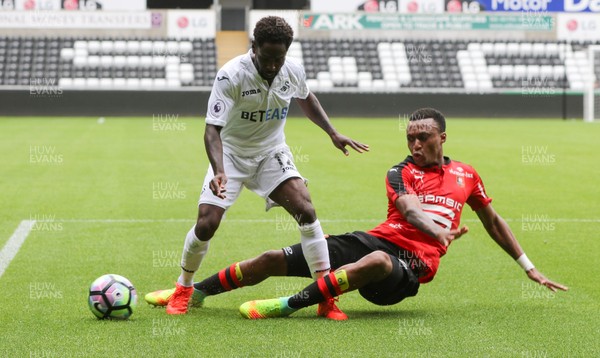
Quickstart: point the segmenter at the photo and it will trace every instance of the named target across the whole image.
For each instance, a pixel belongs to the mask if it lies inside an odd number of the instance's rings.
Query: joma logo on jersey
[[[242,97],[243,97],[247,96],[261,93],[261,90],[259,89],[249,89],[251,90],[242,91]]]
[[[265,111],[252,111],[254,112],[242,111],[241,114],[241,119],[248,120],[254,122],[261,122],[271,120],[282,120],[286,118],[288,110],[288,107],[279,108],[269,109]]]

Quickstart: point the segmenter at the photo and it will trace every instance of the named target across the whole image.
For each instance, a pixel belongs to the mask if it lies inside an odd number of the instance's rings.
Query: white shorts
[[[269,195],[283,182],[288,179],[296,177],[303,179],[296,167],[293,161],[293,156],[288,146],[284,145],[268,153],[252,157],[243,157],[228,153],[223,153],[223,162],[225,173],[227,177],[226,190],[225,194],[226,198],[222,199],[214,195],[210,189],[209,185],[214,176],[214,173],[210,164],[206,175],[199,200],[199,204],[209,204],[217,206],[227,210],[236,200],[239,196],[244,185],[247,188],[267,200]]]

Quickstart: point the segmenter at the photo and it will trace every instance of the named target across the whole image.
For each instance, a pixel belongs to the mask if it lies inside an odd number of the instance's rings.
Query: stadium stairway
[[[215,42],[217,49],[217,64],[219,68],[227,62],[233,58],[248,51],[248,34],[244,31],[221,31],[216,34]]]

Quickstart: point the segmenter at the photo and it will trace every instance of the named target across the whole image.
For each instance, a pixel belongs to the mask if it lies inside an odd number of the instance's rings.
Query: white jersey
[[[254,156],[268,152],[285,143],[284,126],[291,99],[296,98],[306,99],[309,94],[304,68],[297,60],[287,57],[284,64],[270,86],[267,81],[261,77],[251,59],[251,49],[250,51],[229,61],[218,71],[208,103],[206,123],[223,127],[220,133],[224,152],[247,157]]]

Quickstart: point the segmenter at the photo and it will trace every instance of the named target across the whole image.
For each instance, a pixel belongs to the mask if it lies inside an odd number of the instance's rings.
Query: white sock
[[[303,250],[304,256],[308,264],[312,277],[316,278],[315,273],[319,271],[328,271],[330,268],[330,263],[327,243],[318,218],[316,221],[310,224],[299,225],[299,229],[301,234],[301,246]]]
[[[197,238],[195,234],[195,224],[188,233],[185,240],[182,256],[181,263],[182,270],[177,282],[182,286],[189,287],[193,285],[193,277],[195,273],[199,268],[202,261],[209,247],[209,241],[202,241]]]

